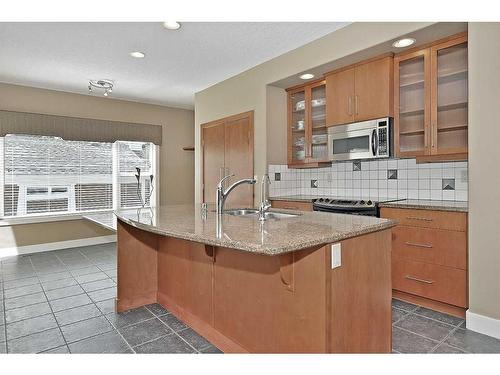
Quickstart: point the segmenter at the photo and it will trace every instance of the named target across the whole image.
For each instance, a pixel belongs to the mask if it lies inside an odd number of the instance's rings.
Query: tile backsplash
[[[358,197],[375,199],[379,198],[422,199],[460,201],[468,201],[468,162],[425,163],[417,164],[415,159],[385,159],[387,160],[337,162],[328,167],[309,169],[292,169],[285,165],[269,165],[269,174],[271,178],[270,196],[303,195],[326,195],[346,197]]]

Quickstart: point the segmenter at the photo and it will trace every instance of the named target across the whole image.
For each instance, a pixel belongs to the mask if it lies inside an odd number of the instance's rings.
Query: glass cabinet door
[[[304,162],[306,157],[306,99],[305,90],[295,92],[290,94],[290,107],[291,117],[289,122],[291,138],[291,145],[289,145],[291,154],[290,156],[292,164]]]
[[[468,74],[467,41],[461,40],[434,47],[431,52],[433,59],[432,67],[436,78],[433,89],[433,107],[432,122],[433,126],[432,141],[432,154],[439,154],[463,153],[467,151],[468,101]]]
[[[397,104],[396,108],[400,110],[396,115],[396,121],[398,121],[399,135],[399,151],[402,156],[410,156],[423,155],[427,153],[427,127],[429,114],[427,109],[426,102],[429,98],[427,93],[428,89],[428,83],[426,80],[426,66],[428,63],[428,50],[423,50],[409,56],[398,62],[399,73],[398,71],[399,82],[398,86],[399,94],[396,98]]]
[[[327,160],[327,139],[326,116],[326,87],[324,83],[311,88],[310,104],[311,108],[310,113],[310,125],[311,158],[319,160]]]

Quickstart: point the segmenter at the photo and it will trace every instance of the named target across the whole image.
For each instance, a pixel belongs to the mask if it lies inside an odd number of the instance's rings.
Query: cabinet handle
[[[352,115],[352,96],[349,96],[348,99],[348,115]]]
[[[432,284],[435,282],[432,280],[427,280],[418,278],[408,275],[406,275],[405,278],[409,280],[410,280],[427,284]]]
[[[426,221],[430,222],[434,220],[430,218],[419,217],[415,217],[407,216],[406,219],[413,220]]]
[[[405,242],[406,245],[410,246],[426,248],[433,248],[433,246],[429,244],[421,244],[409,242]]]
[[[358,95],[355,95],[355,113],[357,116],[359,108],[358,107]]]

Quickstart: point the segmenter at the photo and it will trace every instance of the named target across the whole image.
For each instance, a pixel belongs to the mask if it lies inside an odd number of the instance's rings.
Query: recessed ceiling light
[[[167,21],[163,22],[163,25],[166,29],[171,30],[178,30],[181,26],[182,25],[178,22],[174,21]]]
[[[314,74],[308,73],[304,74],[303,73],[300,77],[300,79],[306,80],[309,79],[314,78]]]
[[[130,55],[131,56],[135,58],[144,58],[145,56],[146,55],[142,52],[138,51],[133,51],[135,52],[131,52]]]
[[[402,48],[407,47],[415,43],[416,40],[413,38],[403,38],[394,42],[392,45],[397,48]]]

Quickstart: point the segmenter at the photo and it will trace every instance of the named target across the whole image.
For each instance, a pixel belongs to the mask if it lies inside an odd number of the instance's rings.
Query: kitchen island
[[[296,216],[258,222],[256,215],[236,216],[226,214],[219,216],[210,208],[203,213],[200,205],[175,205],[148,209],[130,209],[116,211],[118,244],[118,287],[116,307],[119,312],[157,302],[225,352],[286,353],[314,353],[391,352],[391,232],[393,221],[371,217],[311,212],[301,212]]]

